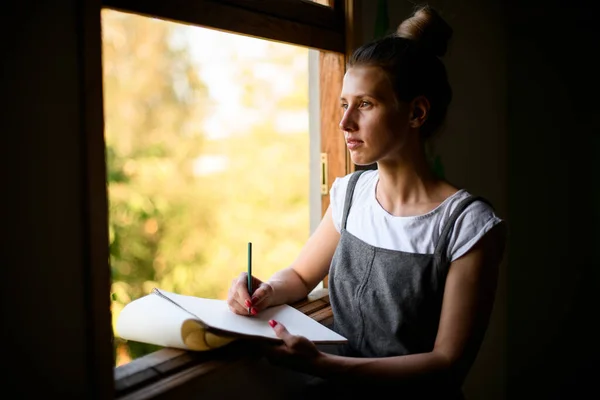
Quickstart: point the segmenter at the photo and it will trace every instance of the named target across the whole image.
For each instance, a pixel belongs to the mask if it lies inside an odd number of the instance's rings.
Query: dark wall
[[[86,134],[84,112],[86,101],[83,88],[84,5],[94,2],[51,0],[9,2],[3,5],[0,15],[2,71],[0,87],[2,100],[0,124],[1,140],[0,152],[2,184],[2,242],[0,306],[2,345],[2,392],[14,389],[17,397],[27,399],[59,396],[64,399],[91,399],[113,389],[94,387],[95,376],[92,366],[97,360],[88,350],[95,331],[91,325],[92,315],[108,315],[108,308],[92,310],[90,301],[89,250],[86,204],[86,162],[84,152]],[[110,361],[110,354],[102,359]]]
[[[455,94],[447,125],[438,145],[449,178],[456,183],[490,198],[509,223],[510,236],[495,309],[485,343],[465,386],[467,399],[581,399],[585,390],[595,391],[592,384],[600,371],[597,339],[599,331],[595,320],[600,314],[600,259],[596,256],[600,235],[600,96],[598,52],[600,48],[599,24],[591,1],[573,2],[550,0],[505,1],[491,0],[434,0],[427,2],[438,8],[455,29],[453,42],[445,60]],[[361,39],[372,38],[377,1],[362,0]],[[388,0],[391,28],[408,16],[415,1]]]
[[[508,357],[509,399],[582,399],[585,388],[597,393],[592,381],[597,380],[599,353],[597,344],[599,307],[600,260],[597,255],[600,206],[600,151],[598,74],[600,65],[596,60],[599,40],[598,23],[589,2],[528,1],[524,2],[511,1],[506,10],[508,29],[508,79],[509,207],[511,235],[509,257],[508,294]]]

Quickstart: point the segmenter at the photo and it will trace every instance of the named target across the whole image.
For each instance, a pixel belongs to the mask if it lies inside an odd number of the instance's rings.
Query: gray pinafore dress
[[[369,245],[345,230],[356,182],[363,171],[356,171],[350,179],[345,199],[341,228],[341,238],[334,254],[329,273],[329,295],[334,318],[333,329],[348,339],[348,344],[337,350],[342,355],[357,357],[383,357],[428,352],[433,349],[439,323],[444,287],[449,267],[446,250],[455,221],[468,205],[477,200],[486,201],[478,196],[471,196],[461,201],[445,224],[433,254],[419,254],[385,249]]]

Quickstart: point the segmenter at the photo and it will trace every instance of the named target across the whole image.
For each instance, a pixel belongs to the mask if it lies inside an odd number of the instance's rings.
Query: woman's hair
[[[429,114],[420,131],[423,139],[430,138],[443,121],[452,96],[452,91],[448,81],[445,67],[440,58],[445,55],[448,42],[452,36],[453,30],[435,10],[428,6],[420,6],[413,12],[412,16],[402,22],[394,33],[382,38],[366,44],[354,51],[348,62],[348,67],[359,66],[374,66],[382,68],[392,83],[397,100],[408,102],[421,95],[425,96],[430,104]]]

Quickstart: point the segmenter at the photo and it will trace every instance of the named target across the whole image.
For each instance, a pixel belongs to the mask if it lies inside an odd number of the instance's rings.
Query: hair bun
[[[434,9],[429,6],[421,6],[411,16],[403,21],[398,27],[396,32],[397,36],[413,40],[419,43],[423,48],[439,57],[444,56],[447,50],[448,43],[453,34],[453,30],[448,24]]]

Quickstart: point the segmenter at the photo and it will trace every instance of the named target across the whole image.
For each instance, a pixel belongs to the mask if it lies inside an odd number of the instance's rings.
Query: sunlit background
[[[108,171],[110,252],[112,273],[112,305],[113,325],[125,304],[150,292],[153,287],[175,292],[209,298],[225,299],[231,280],[246,268],[247,242],[253,242],[253,268],[256,276],[263,279],[292,261],[309,235],[309,130],[308,49],[104,9],[102,13],[105,133]],[[116,366],[156,350],[156,346],[116,339],[114,343]]]

